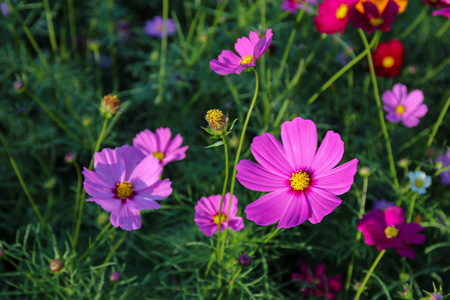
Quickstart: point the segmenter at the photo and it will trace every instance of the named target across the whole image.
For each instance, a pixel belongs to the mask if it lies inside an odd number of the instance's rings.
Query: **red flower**
[[[388,42],[383,42],[379,43],[376,49],[372,53],[372,58],[376,75],[379,76],[389,77],[393,77],[399,75],[400,69],[404,63],[404,58],[405,54],[403,44],[398,40],[392,40]]]
[[[349,20],[353,22],[353,26],[356,28],[360,28],[370,33],[375,30],[389,31],[392,24],[395,20],[395,17],[399,11],[399,5],[393,0],[389,0],[384,7],[379,5],[378,4],[371,1],[359,2],[356,6],[352,7],[349,13]]]
[[[318,297],[322,296],[328,299],[332,299],[336,298],[338,291],[342,288],[341,279],[341,275],[326,276],[326,268],[324,264],[319,264],[316,268],[315,274],[312,273],[312,271],[306,263],[302,262],[300,265],[300,273],[293,272],[291,275],[291,279],[301,281],[305,283],[300,291],[302,296],[307,297],[312,296]]]
[[[319,16],[314,17],[314,24],[316,28],[319,32],[329,34],[333,34],[338,32],[342,35],[348,23],[348,16],[350,8],[359,0],[324,0],[318,7],[318,12]]]

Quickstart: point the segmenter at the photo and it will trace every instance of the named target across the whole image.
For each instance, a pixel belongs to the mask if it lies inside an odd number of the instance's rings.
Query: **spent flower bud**
[[[110,281],[113,282],[117,282],[119,280],[120,276],[120,272],[115,272],[111,274],[110,277]]]
[[[52,259],[50,262],[49,267],[52,272],[57,272],[62,269],[63,263],[61,259],[60,259]]]
[[[250,265],[251,263],[251,257],[247,254],[243,254],[239,256],[239,261],[240,265],[245,267]]]
[[[64,157],[65,162],[69,164],[73,163],[75,159],[76,156],[75,155],[73,152],[69,152],[71,153],[67,153]]]
[[[116,114],[119,108],[120,104],[120,102],[117,96],[112,94],[110,94],[104,96],[101,103],[100,110],[101,114],[106,118],[110,118]]]

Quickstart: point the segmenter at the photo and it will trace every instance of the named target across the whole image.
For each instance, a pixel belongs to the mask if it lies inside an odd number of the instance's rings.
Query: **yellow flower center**
[[[384,21],[382,18],[371,18],[370,20],[370,24],[375,27],[377,27],[381,25]]]
[[[305,172],[300,170],[295,173],[292,173],[292,177],[290,179],[291,186],[294,190],[298,191],[299,190],[303,190],[309,186],[311,181],[310,175],[309,175]]]
[[[211,128],[214,128],[221,127],[222,124],[224,119],[224,116],[221,110],[217,109],[212,109],[208,111],[205,117],[207,121]]]
[[[156,158],[159,160],[160,164],[161,162],[164,158],[165,157],[164,153],[160,152],[155,152],[151,155],[154,155],[152,156]]]
[[[405,111],[405,107],[402,105],[398,105],[395,110],[397,114],[403,114]]]
[[[116,186],[117,186],[116,191],[117,197],[122,198],[120,199],[124,200],[128,198],[132,195],[133,191],[133,186],[130,182],[126,181],[123,181],[121,184],[117,183]]]
[[[347,15],[348,9],[348,5],[346,4],[341,4],[337,10],[336,11],[336,18],[340,20],[345,18]]]
[[[416,187],[421,188],[424,184],[424,182],[422,180],[418,179],[417,178],[414,182],[414,184]]]
[[[388,56],[386,57],[382,60],[382,64],[384,68],[389,68],[393,66],[395,62],[394,58],[392,56]]]
[[[398,235],[398,230],[394,227],[396,226],[390,226],[385,229],[386,238],[387,237],[389,239],[395,237],[399,236]]]
[[[213,223],[218,224],[219,224],[219,214],[213,217]],[[226,217],[226,215],[222,213],[220,220],[220,224],[221,224],[225,221]]]
[[[243,65],[252,63],[253,59],[253,55],[248,55],[244,56],[240,62],[240,65]]]
[[[320,284],[320,280],[318,279],[314,279],[313,283],[316,285],[319,285]]]

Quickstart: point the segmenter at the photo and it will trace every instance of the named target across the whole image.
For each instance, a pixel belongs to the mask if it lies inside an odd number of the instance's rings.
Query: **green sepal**
[[[210,148],[217,147],[223,145],[223,141],[221,141],[223,140],[219,141],[211,145],[204,147],[206,148]]]

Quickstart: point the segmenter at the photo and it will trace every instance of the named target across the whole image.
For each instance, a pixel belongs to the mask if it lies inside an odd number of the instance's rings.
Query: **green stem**
[[[415,201],[417,197],[417,193],[415,192],[412,197],[408,216],[406,223],[410,223],[412,219],[413,211],[414,211]]]
[[[53,26],[52,15],[50,7],[49,0],[43,0],[43,4],[45,11],[46,18],[47,22],[48,30],[49,35],[52,48],[53,51],[55,55],[56,55],[58,51],[58,47],[55,34],[54,28]]]
[[[387,250],[382,250],[377,257],[365,277],[354,299],[355,300],[359,300],[359,299],[364,288],[371,275],[381,259],[386,251]]]
[[[78,51],[77,46],[76,31],[75,12],[74,4],[74,0],[68,0],[68,9],[69,19],[70,33],[71,37],[72,49],[76,57],[78,58]]]
[[[446,102],[434,126],[431,134],[427,142],[427,149],[431,146],[434,138],[440,125],[441,125],[442,121],[445,116],[448,109],[450,105],[450,95],[449,98],[447,98]]]
[[[79,208],[78,217],[76,227],[74,233],[73,245],[73,249],[75,249],[78,241],[79,233],[81,225],[81,221],[82,217],[84,204],[86,197],[86,191],[87,190],[83,189]],[[95,154],[99,150],[100,146],[105,134],[108,121],[108,118],[105,118],[102,129],[95,148],[93,153]],[[94,156],[93,154],[88,170],[92,170],[94,163]]]
[[[403,40],[417,27],[428,14],[429,10],[428,6],[424,5],[422,10],[420,14],[414,20],[403,32],[398,39],[401,40]]]
[[[266,238],[264,242],[251,252],[250,251],[249,256],[253,256],[256,251],[272,239],[282,228],[276,228],[276,229],[272,231],[268,237]]]
[[[163,0],[163,35],[161,45],[160,67],[159,71],[158,82],[158,92],[155,101],[156,106],[161,104],[164,92],[164,87],[165,69],[166,65],[167,45],[167,23],[169,8],[169,1],[167,0]]]
[[[80,204],[80,198],[81,194],[82,182],[81,170],[79,165],[75,160],[74,163],[73,163],[75,167],[77,175],[77,187],[76,191],[75,208],[73,219],[73,224],[75,224],[75,221],[78,215]]]
[[[396,172],[393,155],[388,133],[385,122],[380,98],[378,88],[376,77],[373,64],[372,56],[370,51],[370,47],[366,37],[364,33],[361,29],[357,29],[361,37],[367,51],[367,55],[368,59],[370,72],[373,88],[375,98],[378,110],[378,114],[381,127],[384,137],[388,154],[388,158],[390,167],[391,175],[395,186],[398,190],[399,185]]]
[[[82,262],[86,257],[92,250],[98,242],[100,239],[107,231],[110,227],[111,226],[111,222],[108,222],[108,223],[97,236],[94,241],[94,242],[90,244],[88,249],[78,258],[78,263]]]
[[[111,59],[112,77],[112,81],[113,93],[117,94],[119,90],[119,74],[117,62],[117,48],[115,44],[111,45],[110,53]],[[113,14],[114,4],[114,0],[108,0],[109,17],[108,32],[110,36],[114,36],[114,30],[115,22]]]
[[[446,23],[444,24],[436,34],[436,38],[438,38],[438,39],[442,37],[442,36],[447,30],[450,26],[450,19],[447,19]]]
[[[326,82],[322,85],[320,89],[308,99],[307,104],[311,104],[317,99],[320,94],[324,91],[332,84],[341,76],[369,53],[370,53],[370,48],[372,48],[374,44],[376,44],[382,32],[378,31],[377,31],[371,41],[369,49],[365,48],[365,50],[356,57],[353,59],[342,68],[336,73]]]

